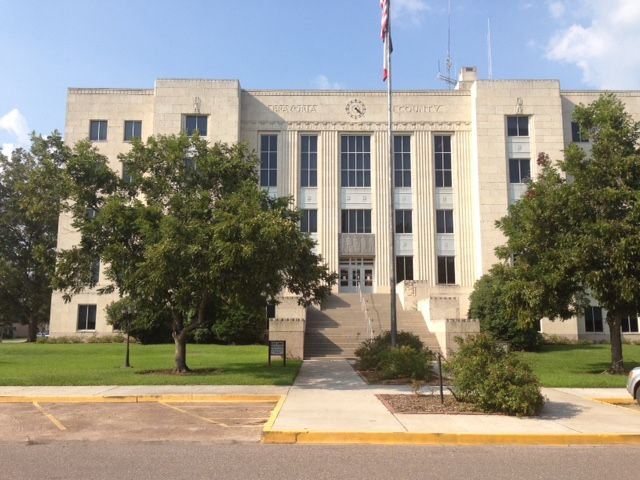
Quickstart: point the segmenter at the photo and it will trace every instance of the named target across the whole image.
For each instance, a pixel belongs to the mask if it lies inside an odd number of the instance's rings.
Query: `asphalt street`
[[[133,479],[137,480],[180,479],[252,479],[316,480],[327,479],[450,479],[454,480],[499,479],[511,480],[546,479],[614,480],[637,479],[640,471],[640,447],[618,446],[576,447],[483,447],[356,446],[346,445],[337,446],[267,445],[242,443],[228,444],[214,444],[179,442],[116,443],[112,442],[55,442],[50,444],[0,444],[0,466],[3,480],[60,479]]]

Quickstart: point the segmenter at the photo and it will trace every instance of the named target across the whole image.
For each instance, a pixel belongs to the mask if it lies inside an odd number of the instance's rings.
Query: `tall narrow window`
[[[449,209],[437,209],[436,212],[436,232],[440,234],[450,234],[454,233],[453,218],[453,210]]]
[[[130,141],[134,139],[141,139],[141,129],[142,121],[124,121],[124,141]]]
[[[129,168],[127,164],[123,162],[122,165],[122,179],[124,183],[129,184],[132,182],[132,178],[130,172],[129,173]]]
[[[371,210],[359,209],[343,209],[341,217],[341,233],[371,233]]]
[[[185,115],[185,131],[187,135],[193,135],[197,131],[200,136],[207,136],[207,121],[208,119],[206,115]]]
[[[451,187],[452,185],[451,136],[449,135],[437,135],[434,137],[435,149],[435,177],[436,187]]]
[[[96,324],[96,305],[94,304],[92,305],[78,305],[78,315],[77,330],[95,330]]]
[[[370,141],[370,136],[366,135],[343,135],[341,138],[341,187],[371,187],[371,164]]]
[[[301,231],[308,233],[317,233],[317,209],[302,209],[301,212]]]
[[[300,137],[301,151],[301,187],[317,187],[317,145],[318,135],[303,135]]]
[[[91,266],[91,282],[96,285],[99,281],[100,277],[100,260],[99,258],[95,258],[92,263]]]
[[[585,331],[592,333],[599,333],[603,332],[603,327],[602,308],[598,306],[588,306],[585,310]]]
[[[396,281],[398,282],[406,280],[413,280],[413,256],[396,256]]]
[[[509,179],[510,183],[525,183],[529,181],[531,177],[530,164],[530,159],[509,159]]]
[[[260,185],[264,187],[277,187],[277,144],[278,136],[274,134],[265,134],[260,136]]]
[[[410,135],[396,135],[394,138],[394,183],[396,187],[411,187],[411,160]]]
[[[529,118],[525,116],[508,116],[507,119],[507,135],[511,137],[516,136],[522,136],[529,137]]]
[[[395,210],[395,233],[403,234],[412,233],[412,210]]]
[[[89,137],[91,141],[107,141],[107,130],[108,124],[107,120],[90,120],[90,132]]]
[[[577,122],[571,122],[572,137],[572,141],[577,143],[588,142],[589,140],[587,132],[581,129]]]
[[[455,284],[455,256],[437,256],[437,268],[438,284]]]

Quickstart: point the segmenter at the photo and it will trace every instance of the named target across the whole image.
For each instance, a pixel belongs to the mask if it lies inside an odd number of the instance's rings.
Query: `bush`
[[[357,368],[361,370],[377,370],[380,362],[384,353],[391,349],[391,333],[386,331],[371,339],[365,340],[355,352],[355,356],[358,358],[357,363]],[[416,351],[421,351],[425,348],[418,336],[408,332],[401,331],[397,333],[396,343],[398,347],[406,346],[411,347]]]
[[[62,344],[97,343],[124,343],[124,335],[118,333],[116,334],[94,335],[85,336],[81,335],[52,337],[38,337],[35,343]]]
[[[501,346],[496,340],[484,333],[466,340],[458,339],[460,350],[448,363],[447,367],[453,374],[453,383],[457,396],[486,412],[496,412],[520,416],[536,415],[542,408],[544,400],[540,392],[540,384],[528,365],[524,364],[517,356]]]
[[[410,346],[401,346],[396,348],[389,348],[382,353],[379,365],[380,375],[382,379],[410,378],[413,380],[421,380],[428,381],[432,379],[434,375],[431,365],[434,356],[427,350],[417,350]]]
[[[241,306],[228,307],[223,313],[223,318],[215,323],[211,329],[216,339],[221,342],[233,344],[253,344],[264,340],[264,335],[267,328],[266,317],[264,309],[253,309]]]

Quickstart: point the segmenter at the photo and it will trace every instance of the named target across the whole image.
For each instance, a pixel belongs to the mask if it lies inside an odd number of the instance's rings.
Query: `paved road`
[[[178,479],[240,479],[244,480],[277,479],[313,480],[330,479],[441,479],[464,480],[468,479],[515,480],[542,479],[618,480],[637,479],[640,471],[640,447],[408,447],[386,446],[321,446],[241,444],[211,444],[180,442],[164,443],[60,442],[35,445],[0,444],[0,462],[3,480],[32,479],[83,479],[133,479],[137,480]]]

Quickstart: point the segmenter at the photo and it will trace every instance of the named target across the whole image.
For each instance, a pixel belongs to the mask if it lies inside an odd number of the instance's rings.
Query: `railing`
[[[364,313],[367,326],[367,333],[370,339],[372,339],[374,335],[373,334],[373,328],[372,321],[369,315],[367,307],[366,302],[361,286],[361,282],[357,280],[357,285],[360,303],[362,309]]]

